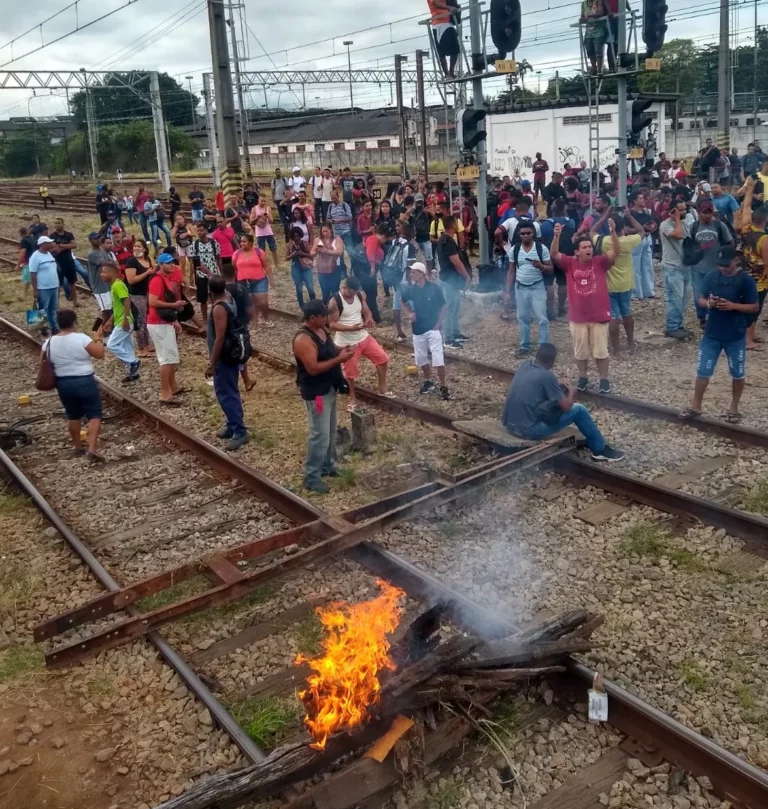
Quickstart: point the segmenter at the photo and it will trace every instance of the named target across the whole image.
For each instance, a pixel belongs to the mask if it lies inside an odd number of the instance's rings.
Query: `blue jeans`
[[[125,332],[122,326],[113,328],[107,341],[106,348],[110,350],[116,358],[126,364],[129,373],[132,365],[136,362],[136,357],[133,342],[133,328]]]
[[[170,231],[164,221],[160,222],[156,221],[149,223],[151,228],[152,242],[156,247],[159,243],[159,239],[158,230],[161,230],[166,236],[167,245],[170,247],[172,244]]]
[[[226,427],[231,436],[240,436],[246,432],[244,421],[243,408],[238,386],[239,374],[239,365],[227,365],[220,361],[214,367],[213,377],[215,394],[226,419]]]
[[[517,319],[520,331],[520,347],[524,349],[531,349],[531,317],[538,325],[538,345],[549,342],[549,322],[547,316],[547,299],[545,286],[543,280],[532,285],[515,284],[515,297],[517,312]]]
[[[194,206],[191,210],[191,216],[192,222],[203,222],[203,208],[194,208]]]
[[[653,273],[651,240],[650,236],[644,236],[639,245],[632,250],[632,258],[634,277],[634,282],[633,297],[640,298],[654,297],[654,277]]]
[[[662,270],[666,304],[666,330],[670,332],[683,329],[684,325],[684,316],[691,290],[691,270],[685,267],[677,267],[662,264]]]
[[[692,285],[695,307],[697,316],[700,321],[706,320],[708,312],[707,307],[701,307],[699,303],[699,299],[702,295],[704,283],[703,283],[707,273],[693,270],[691,272]]]
[[[38,298],[39,308],[45,309],[51,333],[55,334],[59,331],[57,317],[59,286],[48,289],[42,289],[38,288]]]
[[[728,362],[729,372],[733,380],[740,380],[745,378],[746,337],[731,342],[723,342],[704,335],[699,344],[698,356],[697,377],[709,379],[713,376],[720,354],[724,352]]]
[[[309,430],[304,480],[308,483],[318,483],[323,474],[327,474],[335,469],[334,457],[335,449],[337,414],[337,392],[333,389],[322,397],[322,412],[318,414],[315,400],[304,401],[308,413]]]
[[[444,282],[440,283],[445,299],[447,307],[442,328],[444,343],[452,343],[460,332],[459,327],[459,312],[461,296],[461,288],[456,285]]]
[[[538,421],[523,437],[529,440],[542,440],[549,437],[571,425],[575,425],[583,434],[587,442],[589,449],[593,452],[602,452],[606,444],[605,440],[584,404],[574,403],[569,411],[563,412],[558,421],[552,424]]]
[[[128,208],[125,212],[128,217],[129,223],[133,225],[134,221],[135,212],[133,208]]]
[[[146,242],[150,242],[150,236],[148,228],[148,224],[146,216],[143,212],[139,212],[138,217],[143,237]]]
[[[87,271],[83,266],[79,259],[75,258],[74,261],[77,274],[82,278],[86,285],[90,288],[90,283],[88,277]]]
[[[332,273],[322,273],[318,272],[318,278],[320,286],[323,303],[327,305],[329,301],[339,290],[341,279],[341,269],[337,266]]]
[[[313,272],[311,268],[305,268],[301,266],[300,262],[294,259],[291,263],[291,277],[295,287],[297,301],[300,308],[304,305],[303,287],[306,286],[310,300],[314,300],[316,297],[313,284]]]

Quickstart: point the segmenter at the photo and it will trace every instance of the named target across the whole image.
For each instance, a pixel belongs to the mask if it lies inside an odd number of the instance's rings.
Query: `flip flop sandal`
[[[250,392],[255,388],[257,383],[256,382],[252,382],[250,385],[245,387],[246,392]]]
[[[357,410],[357,406],[356,404],[354,405],[350,404],[348,405],[347,406],[347,410],[350,414],[351,413],[355,412]]]
[[[751,347],[749,346],[746,347],[746,350],[752,351],[761,352],[765,350],[763,346],[756,345]]]
[[[390,399],[393,399],[398,398],[397,397],[395,393],[391,391],[388,391],[380,395]]]
[[[739,413],[735,413],[728,411],[720,416],[720,418],[724,419],[727,423],[732,424],[737,424],[741,423],[743,416]]]
[[[166,407],[181,407],[182,403],[172,400],[159,400],[159,405]]]
[[[174,397],[179,396],[185,393],[189,392],[189,388],[183,387],[179,389],[179,390],[172,394]]]
[[[678,418],[682,420],[688,420],[696,418],[701,416],[701,411],[697,411],[690,408],[686,408],[678,414]]]

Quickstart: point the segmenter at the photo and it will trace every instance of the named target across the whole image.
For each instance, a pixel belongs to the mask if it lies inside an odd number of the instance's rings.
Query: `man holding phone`
[[[756,283],[752,277],[741,268],[738,254],[731,245],[720,248],[717,258],[717,269],[707,273],[701,288],[699,304],[709,310],[705,328],[699,347],[697,373],[693,395],[690,406],[679,414],[681,419],[691,419],[701,415],[703,398],[721,353],[726,353],[732,384],[732,402],[724,417],[728,423],[738,424],[741,420],[739,405],[745,384],[746,336],[749,318],[758,312],[758,296]]]

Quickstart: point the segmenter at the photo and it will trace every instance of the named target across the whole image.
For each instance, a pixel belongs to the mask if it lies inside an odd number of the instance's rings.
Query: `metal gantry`
[[[355,83],[394,83],[396,79],[395,69],[328,69],[326,70],[289,71],[274,70],[258,71],[241,71],[240,80],[243,86],[260,86],[274,84],[319,84],[332,83],[347,84],[351,81]],[[415,69],[402,68],[402,81],[416,83],[418,78]],[[424,73],[424,81],[429,84],[443,83],[443,77],[436,73]]]

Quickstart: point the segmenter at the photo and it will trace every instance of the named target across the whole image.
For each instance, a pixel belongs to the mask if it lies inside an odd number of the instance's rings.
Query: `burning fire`
[[[397,627],[403,609],[397,604],[406,593],[384,581],[376,580],[383,593],[375,599],[355,605],[335,603],[326,608],[318,608],[317,612],[327,633],[323,643],[324,655],[313,660],[298,656],[296,663],[308,663],[314,673],[307,678],[308,688],[298,694],[308,710],[304,722],[314,739],[313,749],[324,750],[329,735],[337,731],[350,729],[368,720],[372,708],[378,704],[380,688],[378,674],[383,669],[395,669],[389,655],[390,644],[386,636]]]

